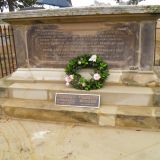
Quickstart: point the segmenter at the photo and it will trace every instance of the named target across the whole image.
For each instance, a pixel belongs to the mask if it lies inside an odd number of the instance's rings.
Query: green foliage
[[[0,0],[0,4],[1,12],[3,12],[3,10],[5,7],[10,9],[9,10],[9,11],[13,11],[17,8],[22,8],[31,6],[35,4],[36,2],[36,0]]]
[[[130,0],[129,3],[129,5],[133,4],[131,5],[137,5],[139,1],[140,0]]]
[[[128,5],[136,5],[143,0],[130,0],[126,1],[122,0],[116,0],[117,3],[122,3],[123,2],[127,4]]]
[[[102,88],[105,82],[105,81],[109,75],[108,66],[109,65],[105,62],[103,60],[100,56],[96,56],[96,61],[89,61],[89,60],[92,56],[93,55],[86,54],[85,55],[79,56],[70,60],[68,64],[65,69],[65,74],[66,72],[67,76],[73,76],[73,81],[72,79],[70,83],[74,88],[84,90],[90,90]],[[88,80],[81,76],[78,72],[80,70],[85,68],[90,68],[94,70],[94,74],[96,74],[100,75],[100,79],[96,80],[93,77],[89,80]]]

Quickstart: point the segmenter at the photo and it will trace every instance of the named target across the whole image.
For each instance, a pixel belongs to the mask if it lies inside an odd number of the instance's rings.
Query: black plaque
[[[110,68],[122,68],[126,69],[130,66],[136,66],[138,59],[138,50],[139,46],[138,42],[139,36],[139,24],[135,22],[131,22],[129,23],[125,22],[123,23],[99,23],[95,24],[90,23],[88,24],[84,23],[76,25],[74,23],[68,24],[56,24],[48,25],[44,24],[31,26],[29,30],[27,35],[28,41],[28,48],[30,65],[36,67],[58,67],[62,68],[66,66],[66,65],[70,59],[82,54],[86,53],[97,54],[104,58],[109,64]]]
[[[79,94],[63,93],[56,93],[55,100],[55,104],[57,105],[68,106],[83,107],[98,108],[100,105],[100,95],[90,94]]]

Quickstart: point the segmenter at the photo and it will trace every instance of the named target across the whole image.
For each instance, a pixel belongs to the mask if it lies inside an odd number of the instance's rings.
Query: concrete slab
[[[113,160],[160,160],[160,154],[159,150],[160,146],[160,136],[159,132],[138,131],[132,130],[126,130],[107,128],[100,127],[82,126],[72,125],[56,124],[42,123],[29,121],[2,119],[0,122],[0,159],[3,160],[9,159],[16,160],[98,160],[102,159]]]

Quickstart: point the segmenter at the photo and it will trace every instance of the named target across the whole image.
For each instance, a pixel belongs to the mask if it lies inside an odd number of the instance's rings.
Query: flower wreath
[[[103,87],[105,81],[109,75],[108,66],[109,65],[105,62],[104,62],[102,58],[97,55],[92,55],[84,54],[86,55],[79,56],[70,60],[68,64],[65,69],[66,77],[65,76],[66,86],[68,86],[71,84],[74,88],[84,90],[89,90],[98,89]],[[94,74],[93,74],[91,79],[89,80],[86,79],[79,74],[78,71],[85,68],[91,68],[94,70]]]

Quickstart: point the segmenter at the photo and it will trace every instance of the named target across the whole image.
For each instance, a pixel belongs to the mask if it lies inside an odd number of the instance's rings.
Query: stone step
[[[55,102],[54,101],[56,92],[57,93],[70,93],[91,94],[99,94],[101,97],[101,105],[119,105],[140,106],[153,106],[155,102],[154,103],[154,99],[158,99],[157,96],[159,96],[157,93],[156,98],[155,97],[155,90],[154,88],[144,87],[122,86],[113,86],[107,85],[102,88],[103,89],[88,91],[84,91],[75,89],[71,87],[67,87],[63,84],[53,83],[15,83],[9,86],[9,92],[10,98],[26,99],[37,100],[46,100]]]
[[[67,107],[57,106],[53,104],[54,103],[50,101],[29,100],[11,99],[7,99],[2,105],[2,110],[4,114],[13,118],[29,119],[36,120],[52,122],[74,123],[75,124],[90,124],[95,125],[104,126],[135,128],[139,128],[160,129],[160,107],[152,107],[138,106],[134,107],[126,106],[119,106],[103,105],[99,108],[98,109],[71,107]]]
[[[64,68],[19,68],[14,72],[7,78],[6,77],[6,81],[14,83],[17,82],[19,82],[24,83],[22,82],[29,83],[37,82],[41,83],[44,82],[48,83],[49,82],[53,82],[64,83],[64,79],[65,75]],[[160,88],[160,82],[157,76],[153,71],[149,71],[125,70],[109,70],[109,74],[110,74],[107,80],[106,81],[107,84],[116,85],[121,85],[140,86],[153,86],[151,87],[159,86]],[[83,74],[87,73],[87,70],[85,70]]]
[[[5,78],[1,79],[0,80],[0,98],[8,98],[9,96],[8,87],[13,83],[5,81]]]

